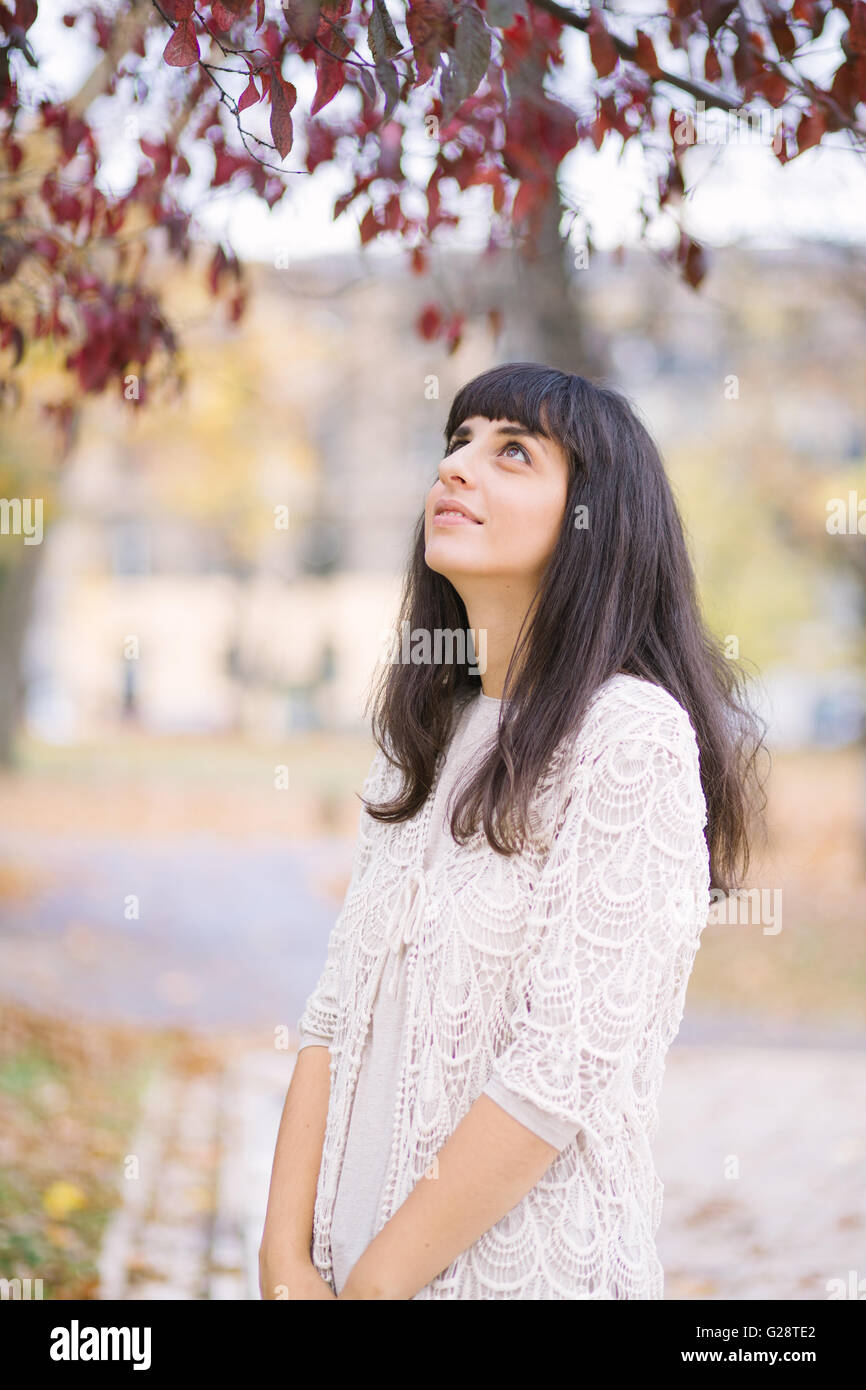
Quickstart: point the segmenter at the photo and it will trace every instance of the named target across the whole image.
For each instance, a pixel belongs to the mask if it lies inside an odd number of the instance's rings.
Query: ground
[[[346,886],[359,807],[356,794],[373,752],[368,740],[313,738],[285,747],[239,745],[229,740],[150,741],[131,734],[98,749],[63,750],[25,744],[19,769],[0,782],[0,974],[5,984],[0,1016],[0,1277],[43,1277],[45,1297],[257,1298],[256,1260],[276,1130],[293,1063],[292,1031],[322,964],[325,942]],[[775,758],[771,787],[771,845],[748,880],[781,892],[782,931],[769,933],[755,922],[707,927],[692,977],[683,1026],[669,1056],[655,1153],[666,1199],[658,1240],[669,1298],[827,1299],[831,1279],[853,1287],[866,1276],[866,1197],[863,1187],[866,1020],[866,900],[858,755],[843,750]],[[276,790],[274,768],[291,767],[288,791]]]

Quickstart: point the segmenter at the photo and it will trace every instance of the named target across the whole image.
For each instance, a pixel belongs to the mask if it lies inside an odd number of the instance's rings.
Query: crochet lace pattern
[[[390,1158],[376,1221],[377,1233],[422,1179],[436,1180],[436,1156],[482,1091],[503,1088],[573,1126],[574,1134],[529,1193],[418,1293],[415,1299],[661,1299],[664,1274],[654,1245],[664,1195],[651,1152],[666,1053],[680,1026],[689,977],[709,910],[709,854],[697,739],[686,711],[667,691],[645,680],[619,673],[597,689],[578,733],[561,742],[535,792],[524,850],[506,857],[492,850],[481,828],[427,872],[421,868],[431,806],[445,754],[440,752],[430,796],[413,819],[389,826],[362,811],[349,888],[328,942],[326,963],[297,1028],[329,1039],[331,1090],[314,1214],[311,1256],[318,1271],[334,1287],[329,1232],[358,1072],[377,989],[387,988],[386,967],[407,971],[407,1010]],[[400,788],[403,774],[378,750],[364,784],[363,797],[379,803]]]

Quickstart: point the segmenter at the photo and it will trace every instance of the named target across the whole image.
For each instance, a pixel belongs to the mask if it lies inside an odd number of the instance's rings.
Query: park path
[[[866,1281],[866,1051],[850,1049],[720,1046],[672,1048],[662,1098],[659,1132],[654,1146],[659,1174],[665,1184],[664,1209],[657,1244],[666,1275],[666,1299],[827,1299],[832,1279],[848,1283],[852,1269]]]
[[[297,1053],[242,1046],[221,1068],[194,1076],[161,1073],[153,1078],[146,1092],[130,1154],[138,1160],[137,1176],[122,1181],[122,1199],[108,1227],[100,1256],[100,1299],[238,1300],[259,1298],[257,1259],[279,1118]]]
[[[666,1273],[665,1298],[680,1300],[755,1299],[826,1300],[829,1280],[866,1279],[866,1053],[850,1048],[675,1044],[669,1054],[654,1153],[666,1194],[657,1247]],[[124,1200],[108,1230],[101,1263],[100,1297],[127,1299],[258,1299],[257,1258],[277,1129],[296,1054],[260,1047],[237,1047],[221,1072],[187,1077],[164,1076],[153,1081],[131,1152],[139,1158],[140,1178],[124,1182]]]

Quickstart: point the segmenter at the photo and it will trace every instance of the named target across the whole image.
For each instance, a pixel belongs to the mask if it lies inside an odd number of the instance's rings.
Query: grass
[[[96,742],[71,745],[48,744],[31,738],[20,738],[16,751],[17,776],[95,782],[128,778],[185,781],[191,777],[209,785],[258,786],[263,771],[281,763],[289,766],[299,788],[314,793],[347,791],[359,772],[363,779],[376,748],[371,737],[363,734],[315,732],[294,733],[279,741],[269,739],[259,742],[232,736],[155,736],[120,729],[114,736]]]
[[[176,1030],[148,1033],[115,1027],[64,1021],[6,1002],[0,1009],[0,1278],[41,1279],[43,1299],[91,1299],[98,1295],[98,1254],[107,1223],[120,1198],[122,1162],[134,1135],[143,1089],[157,1068],[201,1067],[215,1064],[205,1045]]]
[[[331,834],[356,835],[360,808],[358,796],[376,748],[371,739],[360,735],[296,734],[279,743],[212,737],[155,738],[124,730],[94,745],[56,746],[22,738],[17,747],[15,768],[0,774],[0,821],[23,833],[59,835],[92,833],[104,837],[202,833],[232,837],[306,837]],[[277,768],[288,768],[288,787],[277,786]]]
[[[731,1010],[792,1024],[805,1023],[866,1029],[866,932],[866,828],[863,753],[855,749],[801,751],[775,755],[767,789],[769,845],[757,851],[746,884],[780,893],[781,931],[764,934],[762,923],[709,924],[704,931],[689,988],[689,1007]]]

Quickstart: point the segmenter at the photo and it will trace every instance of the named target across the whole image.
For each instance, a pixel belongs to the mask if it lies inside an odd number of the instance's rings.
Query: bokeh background
[[[26,550],[2,536],[0,648],[6,655],[0,699],[0,1276],[42,1279],[47,1298],[257,1298],[256,1255],[278,1116],[292,1068],[295,1029],[348,881],[362,782],[375,748],[363,710],[384,630],[392,624],[414,523],[436,474],[450,397],[467,378],[501,360],[551,360],[517,261],[488,262],[459,237],[433,257],[439,290],[477,310],[452,356],[410,330],[425,295],[399,258],[338,245],[315,198],[293,201],[291,230],[221,210],[249,257],[250,309],[237,325],[215,314],[204,280],[209,250],[158,269],[182,328],[189,382],[183,396],[131,413],[120,400],[88,400],[63,448],[35,405],[57,365],[34,353],[24,404],[4,416],[0,453],[2,494],[45,498],[45,541]],[[749,673],[752,701],[768,723],[770,843],[755,857],[747,883],[781,897],[780,930],[750,921],[707,926],[669,1065],[656,1153],[667,1196],[659,1242],[670,1299],[855,1297],[866,1272],[866,1086],[866,767],[864,653],[866,630],[866,264],[832,202],[851,210],[846,170],[817,150],[795,198],[767,224],[774,175],[754,164],[714,168],[694,217],[728,213],[706,283],[695,293],[651,249],[630,243],[616,219],[627,175],[596,173],[593,196],[613,228],[584,269],[571,267],[555,365],[602,364],[604,380],[629,394],[659,442],[680,503],[709,624]],[[836,535],[826,525],[835,498],[861,524]],[[484,307],[504,311],[504,334],[494,338]],[[809,178],[826,201],[822,221],[809,194]]]

